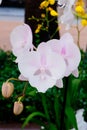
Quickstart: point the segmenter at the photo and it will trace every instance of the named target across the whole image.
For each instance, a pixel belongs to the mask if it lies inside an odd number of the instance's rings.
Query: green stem
[[[77,31],[77,44],[80,49],[80,32],[78,24],[78,17],[77,19],[77,29],[76,27]]]
[[[49,22],[48,11],[46,9],[46,22],[48,30],[48,36],[50,40],[50,38],[49,27]]]
[[[9,82],[11,80],[20,81],[22,81],[16,78],[10,78],[5,82]]]
[[[44,94],[42,93],[41,92],[42,99],[42,103],[46,117],[49,123],[50,119],[50,118],[47,106],[46,98]]]
[[[23,90],[23,96],[25,93],[25,91],[28,85],[28,82],[26,82]]]
[[[54,31],[53,35],[50,36],[50,40],[51,39],[54,37],[58,30],[58,27],[55,32]]]
[[[68,89],[69,77],[66,77],[66,79],[64,91],[64,96],[63,101],[64,99],[63,104],[63,106],[61,116],[61,120],[60,124],[61,122],[60,126],[60,130],[64,130],[65,128],[64,129],[65,125],[64,127],[65,123],[64,125],[65,120],[64,122],[65,118],[65,113],[67,100]]]

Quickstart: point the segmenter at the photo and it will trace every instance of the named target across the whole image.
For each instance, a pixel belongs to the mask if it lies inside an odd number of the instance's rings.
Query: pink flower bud
[[[13,113],[16,115],[22,114],[21,113],[23,110],[23,103],[19,101],[15,101],[17,102],[14,102]]]
[[[2,89],[2,93],[3,97],[8,98],[11,96],[14,90],[14,85],[13,84],[9,82],[5,82],[4,84],[3,82]]]

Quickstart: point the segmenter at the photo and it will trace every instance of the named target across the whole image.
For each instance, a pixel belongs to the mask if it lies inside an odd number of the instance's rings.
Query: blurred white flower
[[[20,25],[15,28],[12,32],[10,36],[10,39],[12,47],[13,54],[18,57],[20,55],[22,55],[20,54],[24,51],[28,51],[33,48],[32,41],[32,33],[31,28],[26,24],[22,24],[24,25]]]
[[[87,130],[87,122],[84,121],[83,115],[84,109],[81,109],[76,112],[76,116],[78,128],[78,130]],[[76,130],[74,128],[70,130]]]
[[[70,27],[70,26],[78,24],[77,23],[77,19],[74,15],[72,11],[72,7],[74,4],[75,0],[63,0],[63,3],[62,0],[58,1],[62,4],[65,4],[65,6],[63,10],[63,14],[61,16],[60,14],[59,21],[59,22],[66,25],[66,29],[69,29]]]
[[[0,0],[0,5],[2,2],[2,0]]]

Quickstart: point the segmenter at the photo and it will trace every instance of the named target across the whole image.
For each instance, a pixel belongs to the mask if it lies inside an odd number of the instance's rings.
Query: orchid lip
[[[37,70],[36,71],[34,74],[34,75],[38,75],[42,74],[42,75],[46,74],[51,77],[52,76],[51,72],[47,69],[42,68]]]

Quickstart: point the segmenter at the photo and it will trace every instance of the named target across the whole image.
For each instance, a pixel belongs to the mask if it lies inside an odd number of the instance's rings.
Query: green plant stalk
[[[76,26],[77,32],[77,44],[80,49],[80,32],[78,24],[78,16],[77,18],[77,28]]]
[[[59,106],[60,104],[58,102],[58,96],[57,93],[54,100],[54,104],[55,116],[56,119],[55,120],[57,129],[61,128],[60,127],[60,124],[59,119],[60,121],[59,115],[60,111],[59,110]]]
[[[48,110],[46,100],[46,98],[44,94],[45,93],[41,93],[42,101],[42,103],[46,117],[48,121],[49,122],[50,122],[50,118]]]
[[[58,30],[58,27],[53,34],[53,35],[50,36],[50,40],[51,39],[54,37]]]
[[[61,115],[61,119],[60,126],[60,130],[64,130],[64,125],[65,113],[66,105],[67,101],[67,97],[68,89],[69,77],[66,77],[65,87],[64,90],[65,88],[64,92],[64,96],[63,107]]]
[[[45,19],[47,24],[48,32],[48,36],[50,40],[51,38],[50,39],[49,27],[49,22],[48,15],[48,11],[46,9],[46,18]]]
[[[20,81],[22,81],[16,78],[10,78],[5,82],[9,82],[11,80]]]
[[[34,117],[38,116],[43,117],[45,118],[44,114],[40,112],[36,111],[37,112],[34,112],[28,115],[28,116],[25,120],[22,126],[22,130]]]

